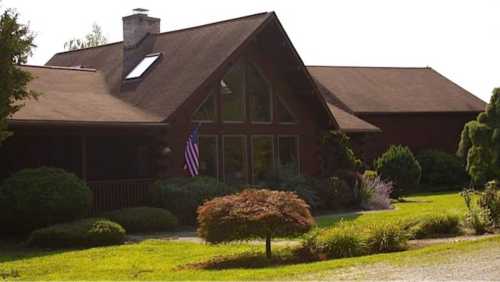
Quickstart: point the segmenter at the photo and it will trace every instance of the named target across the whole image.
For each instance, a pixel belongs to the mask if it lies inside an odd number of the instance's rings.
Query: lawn
[[[95,248],[83,250],[50,251],[25,249],[7,244],[0,245],[0,279],[43,280],[191,280],[262,280],[289,279],[318,272],[369,263],[383,262],[392,264],[411,263],[445,255],[457,255],[468,250],[500,245],[500,237],[480,241],[438,245],[404,252],[325,261],[312,263],[303,263],[255,268],[230,268],[223,270],[206,270],[187,267],[187,265],[207,260],[219,256],[239,255],[250,252],[262,254],[264,248],[260,245],[244,244],[232,244],[216,246],[188,242],[151,240],[140,243],[120,246]],[[318,221],[321,227],[333,225],[343,217],[357,224],[365,224],[375,221],[400,219],[415,216],[415,213],[425,213],[446,211],[457,212],[464,211],[463,202],[457,194],[436,194],[408,197],[408,202],[396,204],[396,210],[343,216],[322,216]]]

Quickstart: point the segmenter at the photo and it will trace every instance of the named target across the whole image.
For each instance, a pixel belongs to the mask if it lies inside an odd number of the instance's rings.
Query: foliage
[[[125,235],[125,230],[118,224],[107,220],[101,219],[90,218],[68,223],[55,225],[36,230],[32,232],[28,240],[28,245],[30,246],[54,248],[64,248],[87,247],[113,245],[124,243]]]
[[[345,175],[338,176],[334,176],[324,179],[318,180],[314,188],[316,191],[318,196],[319,206],[324,210],[336,210],[346,208],[351,208],[357,206],[359,201],[358,184],[358,180],[354,181]]]
[[[441,151],[433,150],[420,152],[416,157],[422,169],[422,174],[421,183],[428,184],[434,186],[445,186],[460,185],[465,184],[468,178],[465,169],[465,163],[458,157]]]
[[[90,204],[90,190],[83,181],[79,179],[75,174],[68,173],[61,169],[42,167],[35,169],[25,169],[18,172],[5,180],[2,186],[0,186],[0,222],[1,226],[8,226],[8,228],[2,228],[1,233],[9,233],[13,234],[26,233],[38,228],[59,223],[70,221],[81,218],[86,215]]]
[[[123,226],[128,233],[145,232],[169,231],[175,228],[177,224],[177,219],[167,210],[159,208],[145,207],[136,207],[132,208],[127,208],[113,211],[102,214],[101,217],[108,219]]]
[[[376,171],[372,170],[365,170],[362,176],[364,180],[371,179],[376,179],[374,178],[378,177],[378,173]]]
[[[358,256],[363,254],[363,241],[359,231],[347,224],[343,224],[340,226],[322,231],[315,236],[313,243],[308,244],[309,246],[313,246],[318,253],[319,258],[325,257],[328,258],[340,258]]]
[[[406,249],[406,245],[408,238],[405,230],[397,223],[391,222],[376,224],[370,226],[366,232],[365,244],[367,252],[372,254],[376,253],[389,252],[400,251]]]
[[[408,147],[399,145],[395,146],[393,145],[374,162],[374,166],[380,176],[386,181],[392,181],[393,185],[393,190],[391,196],[394,198],[400,198],[403,194],[405,190],[415,189],[420,181],[421,173],[421,167]]]
[[[478,203],[481,208],[488,210],[491,222],[496,226],[500,226],[500,190],[498,189],[498,185],[497,181],[491,181],[486,184],[485,189],[480,195],[479,201]]]
[[[160,192],[160,205],[174,214],[182,224],[189,224],[191,225],[196,223],[196,211],[198,207],[206,201],[216,197],[232,194],[238,192],[237,188],[225,184],[212,177],[198,176],[197,177],[187,178],[173,178],[157,182]]]
[[[388,182],[384,181],[378,176],[373,177],[373,175],[368,174],[364,173],[361,183],[360,193],[361,203],[361,207],[365,209],[372,210],[387,209],[391,208],[391,201],[390,196],[393,188],[392,186],[392,182]]]
[[[419,239],[426,238],[433,238],[452,235],[456,235],[460,233],[460,219],[458,215],[446,213],[444,214],[441,213],[437,214],[433,214],[429,215],[419,218],[417,223],[411,228],[411,233],[412,237]]]
[[[84,39],[73,38],[73,39],[67,41],[64,45],[64,49],[69,51],[74,50],[78,50],[78,49],[94,47],[105,44],[107,43],[107,39],[104,35],[101,28],[97,23],[93,23],[92,27],[92,31],[86,35]]]
[[[198,209],[198,220],[199,224],[198,235],[210,243],[218,243],[239,240],[243,240],[255,238],[266,238],[266,257],[271,258],[271,239],[274,237],[281,237],[297,235],[309,231],[314,223],[307,204],[295,194],[290,192],[248,189],[238,194],[221,197],[216,198],[205,203]]]
[[[472,197],[475,191],[466,189],[460,194],[463,196],[465,204],[467,208],[467,212],[465,216],[465,224],[474,230],[476,234],[483,234],[489,231],[493,224],[490,214],[489,210],[477,205],[472,202]]]
[[[18,19],[19,15],[11,9],[7,9],[0,15],[0,143],[13,133],[7,131],[7,118],[16,112],[23,106],[22,101],[28,98],[36,97],[37,94],[27,88],[28,83],[33,78],[30,73],[21,69],[16,65],[25,64],[28,58],[32,53],[34,36],[30,31],[28,26],[18,23]]]
[[[498,179],[500,176],[500,88],[494,89],[489,103],[486,108],[485,112],[479,114],[476,119],[467,123],[462,130],[461,137],[457,154],[466,160],[466,169],[471,178],[475,186],[483,185],[487,181],[493,179]]]
[[[336,171],[341,170],[356,171],[362,169],[362,161],[354,155],[348,136],[343,133],[335,131],[330,131],[323,134],[321,138],[321,159],[322,175],[327,177],[334,175]]]
[[[265,187],[271,188],[273,190],[294,192],[302,199],[313,209],[318,209],[320,206],[320,200],[317,191],[315,191],[315,188],[318,184],[318,180],[314,178],[310,177],[306,177],[302,175],[296,175],[292,173],[283,175],[280,170],[280,177],[273,181],[266,183]]]

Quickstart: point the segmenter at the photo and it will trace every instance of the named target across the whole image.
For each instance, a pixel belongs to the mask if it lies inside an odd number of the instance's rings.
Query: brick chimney
[[[123,40],[125,49],[132,48],[136,47],[138,43],[145,38],[147,34],[160,32],[160,18],[149,17],[147,13],[149,11],[146,9],[138,8],[133,10],[134,14],[127,16],[122,18],[123,24]]]

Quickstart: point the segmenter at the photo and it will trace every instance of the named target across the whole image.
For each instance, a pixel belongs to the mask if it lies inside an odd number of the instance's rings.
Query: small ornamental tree
[[[465,159],[467,172],[470,176],[474,186],[478,186],[483,184],[490,180],[500,178],[500,88],[493,89],[493,94],[487,107],[485,112],[480,113],[475,120],[468,122],[464,127],[461,134],[457,155]]]
[[[238,194],[215,198],[205,203],[198,208],[198,220],[199,224],[198,235],[210,243],[219,243],[240,240],[246,240],[256,238],[262,238],[266,240],[266,257],[271,259],[271,238],[276,237],[292,236],[302,234],[310,230],[314,224],[314,220],[310,213],[308,205],[294,193],[281,191],[262,190],[248,189]]]

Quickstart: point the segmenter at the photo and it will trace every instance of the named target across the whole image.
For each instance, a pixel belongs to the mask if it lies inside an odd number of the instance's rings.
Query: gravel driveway
[[[433,257],[429,262],[423,261],[416,262],[417,265],[397,266],[389,264],[378,264],[359,266],[320,274],[316,277],[307,277],[316,280],[395,280],[418,281],[428,280],[437,281],[462,281],[466,280],[471,281],[500,281],[500,243],[487,248],[461,253],[458,255],[449,256],[443,255],[442,259]]]

